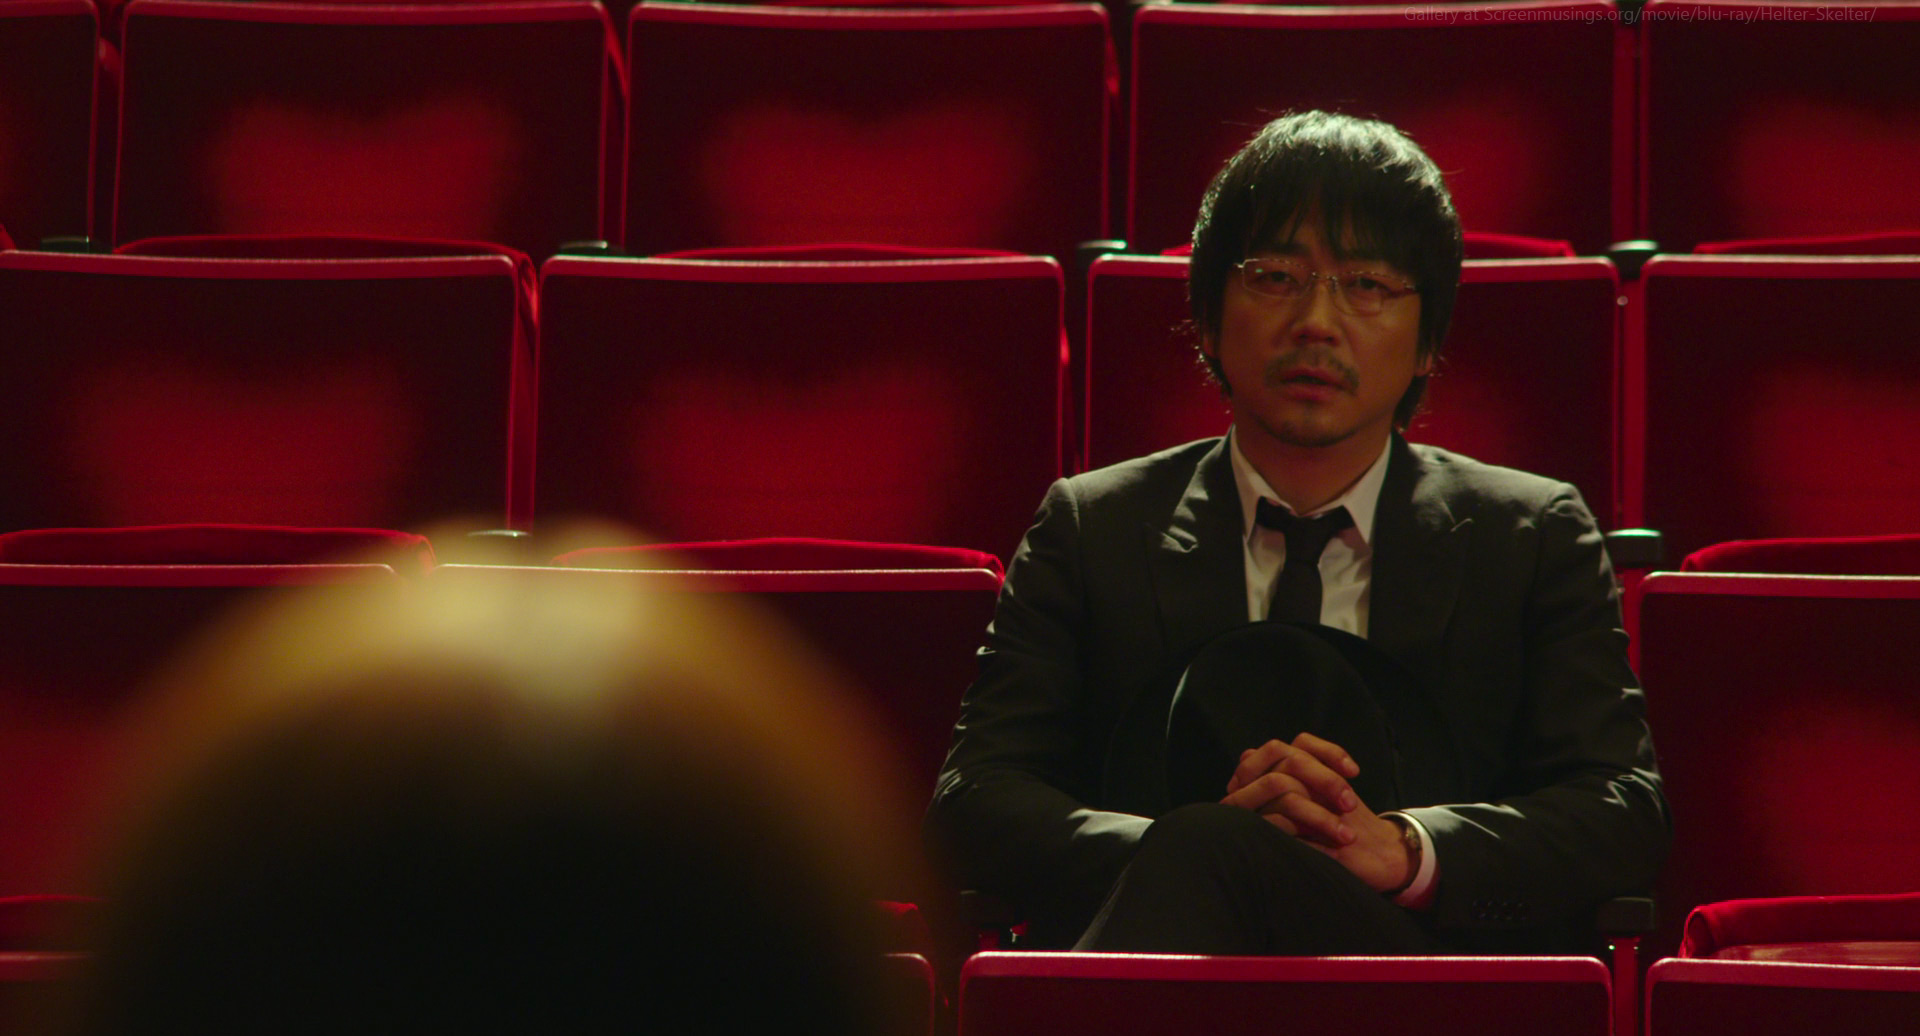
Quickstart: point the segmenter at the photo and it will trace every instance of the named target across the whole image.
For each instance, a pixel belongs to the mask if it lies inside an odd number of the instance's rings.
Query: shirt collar
[[[1370,544],[1374,518],[1393,443],[1391,434],[1375,461],[1345,492],[1306,517],[1314,517],[1338,507],[1345,507],[1362,542]],[[1255,515],[1258,501],[1263,498],[1276,500],[1293,512],[1292,506],[1278,496],[1241,451],[1234,433],[1230,430],[1228,434],[1229,453],[1242,513],[1243,527],[1249,543],[1257,530]]]

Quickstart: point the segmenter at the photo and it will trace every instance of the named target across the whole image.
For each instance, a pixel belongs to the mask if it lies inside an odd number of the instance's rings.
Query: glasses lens
[[[1291,299],[1299,298],[1308,290],[1312,280],[1312,274],[1299,264],[1283,260],[1247,260],[1241,268],[1243,282],[1248,289],[1256,293],[1276,298]]]
[[[1355,314],[1371,315],[1379,312],[1389,300],[1395,296],[1397,288],[1377,276],[1363,271],[1346,275],[1342,280],[1340,294]]]

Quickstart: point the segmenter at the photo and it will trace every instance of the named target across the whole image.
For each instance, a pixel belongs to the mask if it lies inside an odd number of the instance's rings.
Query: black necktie
[[[1275,586],[1268,617],[1272,621],[1318,623],[1321,615],[1322,587],[1318,564],[1327,543],[1343,529],[1352,524],[1351,516],[1343,506],[1313,518],[1298,517],[1272,501],[1261,499],[1256,508],[1256,522],[1262,527],[1279,531],[1285,536],[1286,548],[1284,566]]]

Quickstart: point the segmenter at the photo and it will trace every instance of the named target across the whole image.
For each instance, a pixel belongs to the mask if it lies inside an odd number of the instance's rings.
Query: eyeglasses
[[[1332,286],[1334,303],[1342,312],[1358,316],[1378,315],[1391,303],[1405,296],[1418,293],[1417,287],[1401,278],[1381,272],[1358,270],[1337,274],[1323,273],[1298,260],[1287,258],[1249,258],[1237,265],[1242,283],[1247,290],[1261,296],[1288,301],[1304,299],[1314,290],[1316,279],[1324,280]]]

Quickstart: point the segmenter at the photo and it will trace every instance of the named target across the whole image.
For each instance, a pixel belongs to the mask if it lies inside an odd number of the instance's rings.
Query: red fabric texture
[[[198,258],[338,259],[430,257],[457,255],[490,254],[505,255],[519,263],[531,263],[529,256],[513,248],[487,242],[343,234],[205,234],[146,238],[117,245],[114,254]]]
[[[347,528],[305,528],[245,525],[167,525],[111,528],[75,528],[23,530],[0,534],[0,562],[33,564],[164,565],[302,564],[346,559],[384,563],[400,574],[424,573],[433,567],[433,547],[423,535],[390,530]]]
[[[1898,894],[1761,898],[1723,901],[1697,906],[1687,917],[1678,956],[1690,958],[1714,957],[1730,947],[1761,944],[1920,940],[1920,892]]]
[[[657,258],[708,260],[769,261],[874,261],[1011,256],[1019,254],[1002,250],[986,249],[922,247],[855,242],[704,248],[661,253]]]
[[[1694,551],[1682,562],[1681,571],[1838,575],[1920,575],[1920,533],[1877,536],[1745,540],[1724,542]]]
[[[988,569],[998,577],[1004,575],[1000,559],[993,554],[966,548],[808,538],[766,538],[745,540],[585,548],[560,555],[554,562],[564,567],[593,568],[651,568],[655,562],[669,558],[688,559],[715,570],[742,571],[913,569]]]
[[[1692,250],[1698,254],[1872,255],[1905,255],[1920,254],[1920,230],[1801,237],[1760,238],[1700,243]]]
[[[1463,231],[1463,242],[1466,259],[1543,258],[1572,258],[1577,254],[1572,244],[1566,240],[1482,231]],[[1192,246],[1190,242],[1164,249],[1160,254],[1170,256],[1191,256]]]
[[[932,957],[935,948],[931,930],[925,917],[917,905],[910,902],[876,900],[875,904],[880,917],[883,934],[883,944],[889,953],[909,953]]]
[[[1105,136],[1111,104],[1112,47],[1105,14],[1097,5],[921,6],[767,6],[638,4],[628,18],[628,61],[635,74],[627,124],[623,243],[636,256],[716,247],[846,241],[1007,250],[1022,254],[1070,256],[1079,242],[1107,237]]]
[[[1577,255],[1573,245],[1565,240],[1481,231],[1463,232],[1464,257],[1471,259],[1544,258],[1571,258]]]

